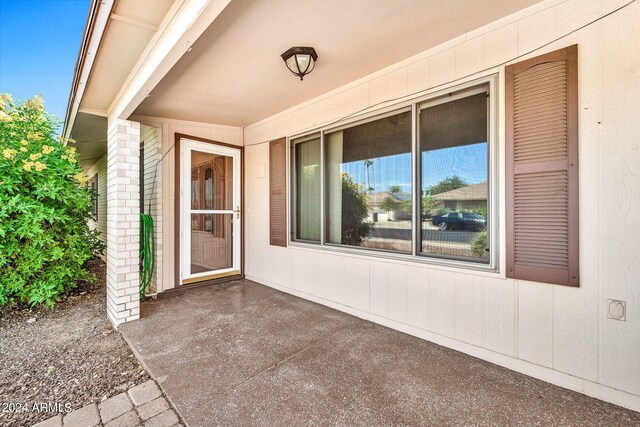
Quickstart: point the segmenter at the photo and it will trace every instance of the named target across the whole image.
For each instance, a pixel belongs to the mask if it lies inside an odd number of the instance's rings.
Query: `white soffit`
[[[116,2],[106,28],[85,90],[80,105],[81,110],[90,110],[106,112],[110,104],[128,76],[139,57],[155,33],[158,27],[175,0],[121,0]]]
[[[452,2],[437,0],[253,0],[233,0],[213,23],[151,92],[133,114],[240,126],[249,125],[326,92],[532,5],[540,0],[459,0]],[[293,45],[314,47],[320,55],[315,70],[302,82],[288,71],[279,55]]]
[[[76,139],[75,145],[78,149],[80,161],[86,163],[91,164],[106,154],[107,144],[107,118],[82,112],[78,112],[75,119],[71,132],[72,138]]]

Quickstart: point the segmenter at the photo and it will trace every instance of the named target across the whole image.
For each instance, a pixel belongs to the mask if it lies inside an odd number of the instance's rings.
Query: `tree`
[[[393,198],[393,197],[388,196],[383,199],[383,200],[380,206],[381,209],[390,212],[399,210],[401,206],[401,202]]]
[[[430,195],[434,195],[460,188],[470,185],[464,180],[455,174],[454,176],[445,178],[445,179],[430,187],[429,186],[428,193]]]
[[[411,198],[408,198],[400,203],[400,210],[410,215],[412,214],[412,202]]]
[[[366,168],[367,187],[366,190],[371,193],[374,189],[372,185],[371,184],[370,171],[370,167],[373,166],[374,162],[373,160],[367,159],[363,161]]]
[[[341,242],[346,245],[357,246],[361,245],[364,240],[372,231],[374,224],[368,221],[368,217],[369,207],[367,203],[367,195],[366,191],[362,185],[355,183],[353,177],[346,172],[344,172],[341,177],[342,181],[342,235]]]
[[[432,195],[426,194],[422,196],[422,212],[429,217],[433,216],[435,210],[441,207],[441,202]]]
[[[86,261],[105,248],[98,239],[98,232],[88,229],[87,221],[92,215],[91,191],[86,187],[87,178],[77,163],[76,147],[68,147],[68,140],[54,138],[54,131],[59,124],[53,116],[45,112],[42,98],[35,97],[19,105],[7,94],[1,94],[0,102],[0,305],[23,301],[33,305],[43,303],[51,307],[63,294],[76,286],[78,280],[91,278],[84,267]]]
[[[389,188],[389,192],[392,194],[397,194],[401,192],[401,187],[398,185],[390,185]]]

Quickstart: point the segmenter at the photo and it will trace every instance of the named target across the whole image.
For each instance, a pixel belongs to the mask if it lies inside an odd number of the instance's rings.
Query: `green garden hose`
[[[155,268],[155,245],[153,219],[150,215],[142,213],[140,215],[140,239],[141,243],[140,256],[142,267],[140,271],[140,297],[141,301],[145,299],[148,285],[151,281]]]

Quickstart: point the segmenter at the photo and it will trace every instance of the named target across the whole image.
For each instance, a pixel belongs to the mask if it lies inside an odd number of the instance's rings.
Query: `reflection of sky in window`
[[[370,184],[367,180],[367,168],[363,160],[346,163],[341,165],[341,172],[347,172],[354,177],[354,181],[373,188],[372,192],[388,191],[390,185],[399,185],[402,191],[407,192],[411,191],[411,152],[402,154],[372,159],[373,163],[369,168],[369,172]]]
[[[457,176],[470,184],[475,184],[487,181],[487,143],[482,143],[434,150],[423,152],[421,160],[423,164],[422,179],[423,188],[429,187],[434,185],[449,177]]]
[[[422,161],[423,165],[422,180],[423,188],[432,186],[449,177],[458,176],[470,184],[478,183],[487,181],[487,147],[486,143],[475,144],[422,152]],[[404,193],[411,191],[411,153],[402,154],[373,159],[373,164],[369,168],[370,187],[373,187],[373,192],[388,191],[390,185],[399,185]],[[367,169],[363,160],[341,164],[341,172],[347,172],[354,177],[355,182],[367,185]]]

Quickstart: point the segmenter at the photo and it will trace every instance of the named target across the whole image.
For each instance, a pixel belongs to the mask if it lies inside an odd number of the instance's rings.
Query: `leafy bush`
[[[422,210],[420,214],[424,217],[430,218],[436,214],[437,209],[441,208],[442,204],[440,201],[433,196],[429,195],[422,195]],[[401,206],[400,209],[404,212],[410,215],[412,212],[412,200],[408,199],[401,202]],[[447,213],[446,209],[444,212]]]
[[[482,258],[484,259],[488,258],[488,252],[486,251],[487,245],[487,231],[486,229],[477,233],[474,237],[471,243],[471,251],[474,256],[478,258]]]
[[[96,231],[90,231],[86,222],[91,216],[91,194],[86,185],[86,178],[78,164],[75,147],[67,147],[67,141],[54,137],[54,130],[59,124],[55,118],[44,110],[42,98],[35,97],[20,104],[14,102],[10,95],[3,93],[0,97],[0,305],[23,301],[32,305],[45,304],[50,307],[66,292],[75,287],[78,280],[90,278],[84,267],[87,260],[104,250]]]
[[[442,202],[437,199],[431,195],[422,195],[422,211],[428,218],[433,217],[437,210],[442,207]]]
[[[463,212],[468,212],[477,214],[485,218],[489,217],[488,216],[488,209],[485,207],[480,207],[482,208],[464,209]]]
[[[460,188],[465,187],[469,185],[465,180],[456,175],[448,177],[434,185],[429,187],[428,191],[430,195],[434,195]]]
[[[432,216],[438,216],[446,214],[452,211],[442,206],[438,206],[435,210],[435,212],[432,211]]]
[[[356,246],[362,245],[363,240],[373,231],[374,223],[367,221],[369,208],[367,202],[367,194],[363,185],[356,184],[352,176],[345,172],[342,175],[342,244]]]
[[[401,202],[389,196],[388,196],[383,199],[383,200],[380,206],[381,209],[385,211],[390,212],[398,210],[401,208]]]

